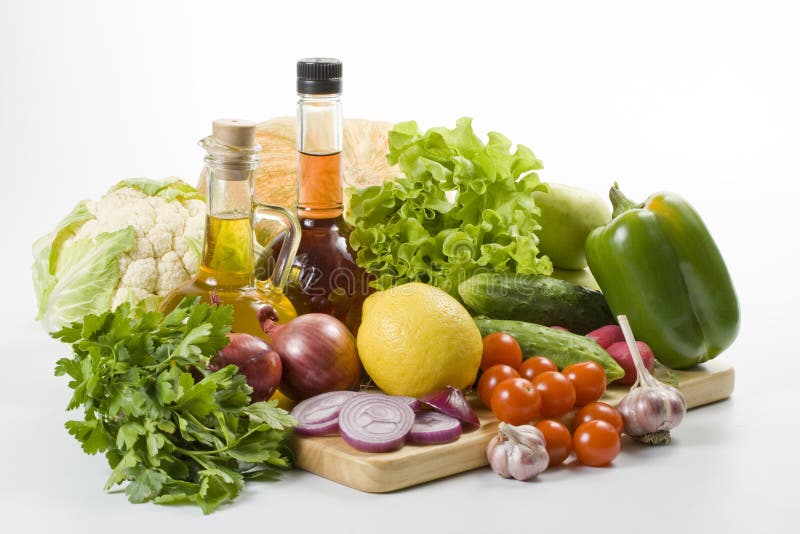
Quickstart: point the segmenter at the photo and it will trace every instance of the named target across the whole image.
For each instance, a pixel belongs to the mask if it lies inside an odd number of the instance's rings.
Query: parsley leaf
[[[105,486],[106,490],[125,483],[125,492],[132,503],[195,504],[207,514],[238,497],[246,479],[276,479],[280,469],[291,467],[291,453],[285,441],[296,421],[274,401],[250,403],[252,390],[234,365],[211,373],[207,366],[209,359],[227,344],[233,316],[231,306],[210,306],[199,302],[199,298],[186,298],[169,315],[132,309],[124,304],[114,311],[88,316],[51,334],[73,347],[72,357],[58,359],[54,374],[69,377],[73,395],[66,409],[83,408],[83,420],[69,420],[65,425],[87,454],[104,453],[112,471]]]

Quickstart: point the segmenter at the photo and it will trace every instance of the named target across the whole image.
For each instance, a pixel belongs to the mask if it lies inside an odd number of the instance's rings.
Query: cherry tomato
[[[597,420],[592,420],[579,425],[573,435],[573,448],[579,462],[585,465],[597,467],[609,465],[619,453],[621,444],[620,435],[613,426],[605,421]]]
[[[571,381],[576,391],[576,395],[575,406],[583,406],[600,398],[605,391],[606,385],[606,377],[605,372],[599,364],[591,361],[586,361],[567,366],[561,371],[563,375]]]
[[[539,392],[541,397],[541,414],[545,417],[557,417],[562,415],[569,411],[574,407],[576,396],[575,388],[572,383],[563,375],[556,371],[547,371],[538,375],[533,379],[532,383]]]
[[[569,456],[572,451],[572,437],[568,428],[560,422],[548,419],[537,421],[535,425],[544,434],[546,447],[549,457],[549,466],[559,465]]]
[[[622,433],[623,429],[623,419],[619,411],[607,403],[601,402],[591,402],[582,407],[577,413],[575,420],[575,425],[578,426],[591,420],[600,420],[605,421],[614,426],[618,433]]]
[[[491,407],[495,416],[500,420],[513,425],[527,424],[539,417],[541,409],[541,398],[539,393],[530,381],[522,378],[510,378],[501,382],[495,387],[491,397]]]
[[[515,378],[520,377],[520,374],[510,366],[502,364],[498,364],[491,367],[483,372],[479,380],[477,389],[480,400],[487,407],[491,408],[491,396],[493,391],[497,384],[509,378]]]
[[[558,371],[557,367],[553,361],[543,356],[533,356],[523,361],[519,369],[519,372],[522,377],[532,381],[535,376],[546,371]]]
[[[483,338],[483,350],[480,368],[483,372],[493,366],[499,364],[505,364],[515,369],[519,368],[522,362],[522,351],[517,341],[509,334],[502,332],[495,332],[488,335]]]

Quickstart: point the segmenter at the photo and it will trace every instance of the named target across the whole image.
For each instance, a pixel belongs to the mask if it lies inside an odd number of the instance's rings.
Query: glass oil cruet
[[[297,85],[298,215],[301,226],[301,242],[292,270],[287,292],[300,314],[312,312],[327,313],[342,321],[355,336],[360,323],[363,300],[370,294],[370,276],[357,266],[354,253],[347,243],[352,228],[343,218],[343,201],[341,179],[343,136],[341,93],[342,89],[342,62],[336,59],[326,58],[310,58],[297,61]],[[274,260],[278,266],[283,236],[279,236],[270,244]]]
[[[276,311],[280,323],[289,321],[297,315],[293,305],[283,291],[300,242],[300,227],[296,216],[284,208],[253,202],[253,176],[258,166],[260,146],[255,143],[255,123],[237,119],[219,119],[212,122],[212,134],[198,143],[207,151],[204,170],[207,186],[205,237],[200,268],[196,276],[172,290],[161,303],[161,311],[168,312],[175,308],[185,296],[199,295],[204,302],[227,304],[234,306],[233,331],[266,337],[257,320],[257,310],[267,303]],[[275,267],[269,279],[255,282],[254,224],[264,219],[277,222],[284,226],[285,238],[276,259]]]

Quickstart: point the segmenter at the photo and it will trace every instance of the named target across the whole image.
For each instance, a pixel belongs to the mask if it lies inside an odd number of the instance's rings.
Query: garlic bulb
[[[498,427],[499,433],[490,442],[487,447],[487,459],[494,472],[506,478],[514,478],[518,480],[528,480],[534,477],[546,469],[549,463],[549,456],[546,450],[544,436],[538,428],[528,425],[514,426],[501,422]]]
[[[626,316],[620,315],[618,320],[622,329],[637,371],[637,378],[630,391],[620,402],[618,409],[623,418],[624,432],[642,442],[654,445],[670,443],[670,431],[681,423],[687,409],[685,399],[679,390],[655,379],[645,367]]]

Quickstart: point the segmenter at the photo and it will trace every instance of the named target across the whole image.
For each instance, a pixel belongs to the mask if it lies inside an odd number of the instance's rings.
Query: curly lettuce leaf
[[[398,165],[404,175],[393,181],[359,190],[350,190],[350,216],[355,224],[349,242],[357,254],[356,263],[375,277],[374,288],[383,289],[407,282],[416,281],[432,284],[458,298],[457,284],[481,270],[549,274],[553,271],[548,257],[539,255],[537,231],[540,211],[534,204],[533,191],[546,189],[534,171],[542,168],[541,162],[528,147],[520,145],[511,153],[512,143],[500,133],[490,132],[486,145],[473,131],[470,118],[460,118],[454,129],[432,128],[423,134],[414,121],[397,124],[389,133],[389,163]],[[455,200],[447,199],[449,191]]]

